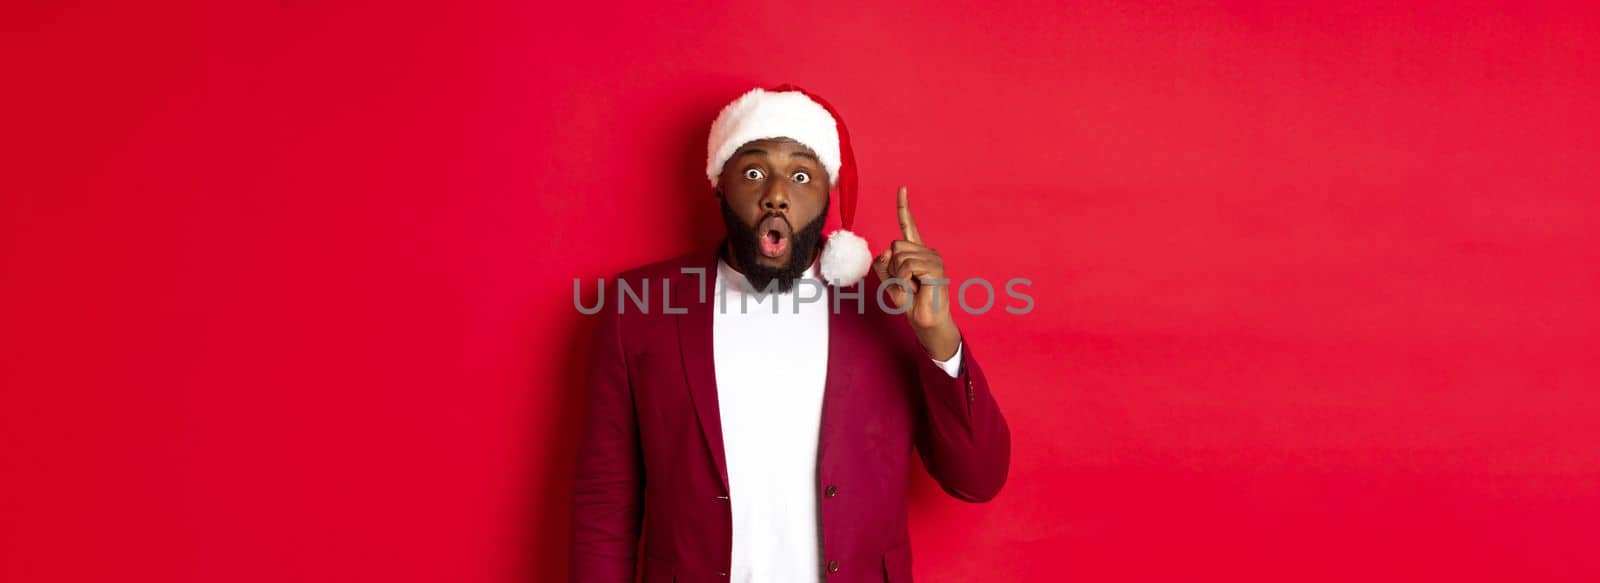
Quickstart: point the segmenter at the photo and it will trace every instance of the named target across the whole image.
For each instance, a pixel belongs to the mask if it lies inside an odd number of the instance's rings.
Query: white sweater
[[[816,583],[822,579],[817,482],[817,450],[827,367],[829,310],[831,305],[816,266],[790,292],[758,298],[743,275],[719,259],[713,332],[715,371],[719,409],[728,474],[733,526],[731,582],[736,583]],[[961,347],[948,361],[934,361],[953,377],[960,371]],[[796,300],[819,296],[819,300],[801,303]]]

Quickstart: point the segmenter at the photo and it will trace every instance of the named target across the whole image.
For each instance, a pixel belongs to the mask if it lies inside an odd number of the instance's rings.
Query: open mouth
[[[756,231],[760,236],[760,249],[762,254],[769,258],[781,258],[788,250],[792,232],[788,222],[780,216],[770,216],[757,225]]]

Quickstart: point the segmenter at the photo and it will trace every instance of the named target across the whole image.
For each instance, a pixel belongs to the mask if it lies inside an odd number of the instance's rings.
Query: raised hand
[[[895,309],[904,310],[919,341],[930,356],[940,360],[947,360],[953,356],[960,342],[960,335],[951,316],[949,288],[942,258],[937,251],[925,245],[910,210],[907,187],[901,186],[898,193],[897,210],[902,239],[894,241],[874,262],[873,267],[882,282],[895,277],[908,283],[910,290],[898,285],[889,285],[885,293]]]

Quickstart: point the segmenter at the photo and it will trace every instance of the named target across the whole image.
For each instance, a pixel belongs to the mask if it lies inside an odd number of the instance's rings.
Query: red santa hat
[[[854,158],[845,124],[835,110],[823,99],[794,85],[784,84],[770,90],[752,89],[723,108],[712,125],[708,142],[707,176],[713,188],[717,187],[724,164],[743,144],[762,139],[789,138],[807,146],[817,155],[832,181],[834,198],[824,225],[826,240],[821,258],[822,278],[834,286],[850,286],[860,281],[870,268],[873,257],[865,240],[849,230],[855,214],[857,184]]]

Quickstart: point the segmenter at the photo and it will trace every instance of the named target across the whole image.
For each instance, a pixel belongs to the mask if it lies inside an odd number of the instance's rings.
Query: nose
[[[761,201],[763,209],[770,212],[774,211],[786,213],[789,207],[789,196],[787,192],[786,180],[772,180],[764,193]]]

